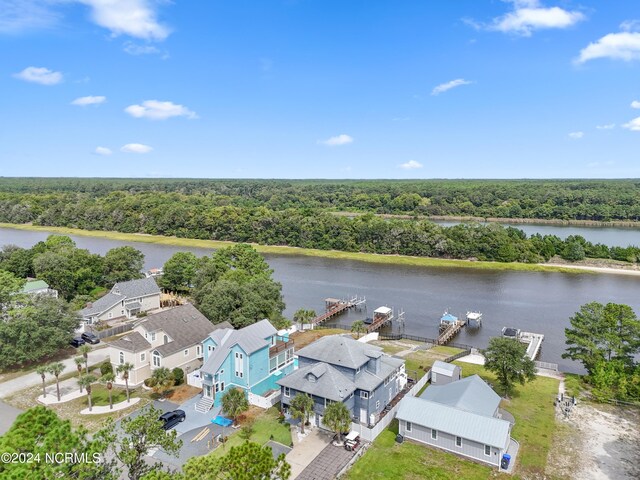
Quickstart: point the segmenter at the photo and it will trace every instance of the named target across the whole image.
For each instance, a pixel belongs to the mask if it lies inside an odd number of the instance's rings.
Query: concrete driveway
[[[5,403],[0,401],[0,436],[7,432],[17,417],[23,411],[16,408]]]
[[[331,441],[333,435],[323,432],[318,428],[314,428],[304,439],[294,446],[294,447],[286,456],[286,460],[291,466],[291,480],[297,478],[302,472],[324,449]]]

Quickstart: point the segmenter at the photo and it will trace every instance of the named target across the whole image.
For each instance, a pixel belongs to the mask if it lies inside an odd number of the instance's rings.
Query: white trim
[[[360,391],[360,398],[363,399],[369,399],[369,392],[365,391]]]
[[[484,447],[484,455],[490,457],[491,457],[491,446],[485,444]],[[487,448],[489,449],[489,453],[487,453]]]
[[[462,437],[458,436],[455,436],[455,441],[456,447],[461,448],[462,448]],[[458,441],[459,439],[459,443]]]
[[[438,438],[438,432],[437,430],[432,428],[431,431],[430,438],[433,440],[437,440]]]
[[[407,432],[411,432],[412,430],[412,423],[408,421],[405,421],[405,431]]]
[[[290,387],[286,387],[286,385],[283,390],[283,396],[289,398],[290,396]]]

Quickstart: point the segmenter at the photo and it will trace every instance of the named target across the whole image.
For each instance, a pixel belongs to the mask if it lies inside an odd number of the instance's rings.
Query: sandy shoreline
[[[539,264],[542,265],[558,267],[580,270],[589,271],[598,273],[609,274],[627,275],[636,276],[640,276],[640,270],[629,269],[625,268],[601,267],[593,266],[577,265],[554,263]]]

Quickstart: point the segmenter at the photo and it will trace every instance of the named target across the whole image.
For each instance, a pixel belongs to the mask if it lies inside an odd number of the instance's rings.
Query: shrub
[[[150,388],[153,388],[155,385],[155,380],[151,377],[148,378],[144,380],[144,385]]]
[[[102,376],[103,376],[107,374],[113,374],[113,367],[109,360],[105,360],[100,366],[100,371]]]
[[[172,374],[174,379],[174,385],[181,385],[184,381],[184,372],[181,368],[177,367],[172,370]]]
[[[138,318],[142,318],[147,316],[147,312],[146,311],[142,311],[140,312],[135,316]]]

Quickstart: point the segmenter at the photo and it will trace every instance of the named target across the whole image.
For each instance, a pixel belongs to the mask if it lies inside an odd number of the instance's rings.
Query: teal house
[[[294,343],[285,336],[279,336],[269,321],[265,319],[252,325],[236,330],[232,328],[219,329],[210,334],[202,343],[205,362],[200,370],[203,388],[203,400],[209,399],[211,405],[220,406],[222,394],[231,388],[242,388],[247,394],[264,395],[269,391],[281,389],[275,382],[294,370]]]

